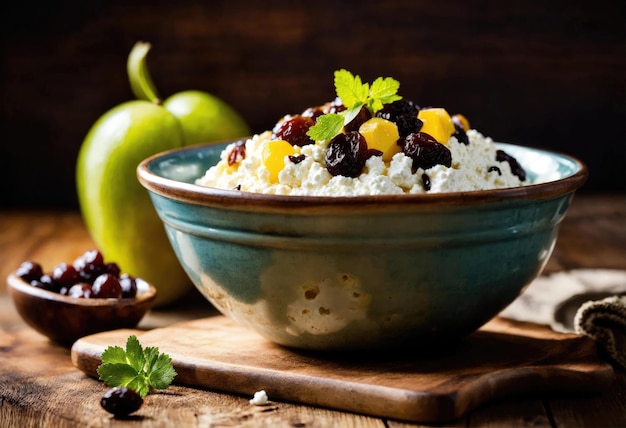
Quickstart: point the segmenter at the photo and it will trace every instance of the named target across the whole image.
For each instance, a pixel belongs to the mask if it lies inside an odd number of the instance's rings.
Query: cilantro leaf
[[[318,117],[315,125],[311,126],[307,132],[307,135],[312,139],[316,141],[327,140],[332,138],[339,133],[344,125],[344,115],[334,113],[332,114],[325,114]]]
[[[177,374],[173,368],[171,363],[171,359],[168,355],[164,354],[160,354],[154,365],[153,369],[150,373],[149,382],[154,388],[159,389],[165,389],[173,380],[176,375]]]
[[[164,389],[169,386],[177,374],[173,367],[170,357],[166,354],[160,354],[157,347],[148,347],[143,349],[136,336],[132,335],[127,340],[125,349],[118,346],[109,346],[101,355],[102,362],[97,369],[100,380],[110,387],[125,387],[135,390],[141,397],[145,397],[153,389]]]

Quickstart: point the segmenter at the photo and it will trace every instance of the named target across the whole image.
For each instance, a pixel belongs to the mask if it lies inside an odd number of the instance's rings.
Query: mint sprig
[[[361,78],[344,69],[334,71],[334,83],[337,95],[347,109],[338,114],[327,114],[318,117],[315,125],[308,129],[307,135],[316,141],[331,139],[338,134],[343,126],[353,120],[365,105],[373,115],[385,105],[403,98],[397,94],[400,83],[396,80],[389,77],[385,78],[379,77],[371,84],[362,82]]]
[[[171,358],[166,354],[160,353],[157,347],[142,347],[136,336],[132,335],[127,340],[125,349],[118,346],[108,346],[101,355],[102,363],[97,369],[98,377],[109,387],[126,387],[135,391],[142,397],[148,395],[152,389],[166,389],[171,383],[177,374],[172,365]]]

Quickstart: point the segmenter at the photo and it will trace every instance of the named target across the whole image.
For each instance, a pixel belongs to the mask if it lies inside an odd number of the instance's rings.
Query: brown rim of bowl
[[[143,160],[138,166],[136,172],[139,182],[149,191],[174,200],[203,206],[224,207],[241,210],[262,209],[291,212],[317,208],[344,210],[348,207],[371,207],[376,206],[395,207],[420,206],[424,208],[436,206],[468,206],[506,200],[547,200],[573,192],[584,185],[588,177],[588,170],[585,164],[575,157],[556,151],[528,147],[529,149],[563,157],[577,165],[579,169],[573,174],[564,178],[547,182],[519,187],[487,190],[421,194],[342,196],[300,196],[267,194],[215,188],[177,181],[159,176],[150,171],[148,165],[159,158],[181,150],[181,148],[172,149],[155,154]],[[218,144],[211,143],[182,147],[183,150]]]
[[[119,307],[126,306],[132,306],[149,302],[155,298],[157,292],[155,287],[149,283],[149,292],[140,295],[134,298],[77,298],[63,295],[55,292],[32,286],[14,274],[10,274],[7,278],[7,282],[10,288],[18,292],[46,300],[62,303],[90,307],[115,306]]]

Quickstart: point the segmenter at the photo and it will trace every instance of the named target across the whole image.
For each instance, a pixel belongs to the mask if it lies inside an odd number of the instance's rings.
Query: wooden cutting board
[[[417,422],[443,422],[455,419],[491,399],[513,394],[553,392],[597,392],[609,386],[613,375],[612,367],[598,358],[595,343],[583,336],[561,334],[537,325],[495,319],[454,347],[441,352],[415,347],[402,352],[389,352],[345,354],[324,354],[292,350],[274,344],[221,315],[172,325],[148,331],[119,330],[91,335],[77,341],[72,347],[71,354],[73,365],[94,378],[102,351],[109,345],[124,346],[129,335],[136,334],[143,346],[155,346],[171,356],[177,373],[175,383],[250,396],[260,390],[265,390],[271,401],[287,401],[393,419]]]

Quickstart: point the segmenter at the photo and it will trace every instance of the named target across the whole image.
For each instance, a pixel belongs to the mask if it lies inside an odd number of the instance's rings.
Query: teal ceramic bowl
[[[436,341],[454,342],[479,328],[506,307],[541,273],[555,246],[559,225],[576,191],[587,179],[586,165],[567,155],[502,143],[498,145],[522,164],[531,180],[544,182],[519,188],[439,194],[339,197],[313,197],[266,195],[204,187],[192,183],[217,161],[226,144],[193,146],[157,154],[143,161],[137,168],[138,180],[147,188],[179,260],[198,290],[222,313],[251,328],[269,340],[285,346],[310,350],[351,350],[385,348]]]

